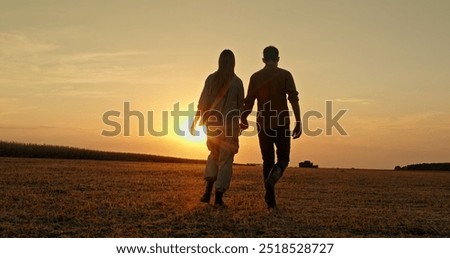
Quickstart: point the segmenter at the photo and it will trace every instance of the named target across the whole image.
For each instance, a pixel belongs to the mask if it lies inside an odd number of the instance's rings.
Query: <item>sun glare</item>
[[[182,128],[180,128],[184,133],[186,135],[182,136],[186,141],[193,143],[199,143],[204,144],[206,141],[207,135],[206,137],[205,131],[203,126],[197,126],[196,129],[198,133],[198,135],[195,135],[195,136],[190,133],[190,124],[188,120],[182,123],[180,127]]]

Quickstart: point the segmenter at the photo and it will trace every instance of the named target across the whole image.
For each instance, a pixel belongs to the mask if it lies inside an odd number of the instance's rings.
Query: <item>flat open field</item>
[[[0,237],[450,237],[450,173],[440,172],[403,172],[367,170],[305,169],[289,168],[277,186],[279,210],[269,212],[265,207],[261,168],[256,166],[235,166],[231,188],[224,197],[229,209],[219,210],[198,202],[204,187],[202,165],[182,164],[65,160],[0,158]]]

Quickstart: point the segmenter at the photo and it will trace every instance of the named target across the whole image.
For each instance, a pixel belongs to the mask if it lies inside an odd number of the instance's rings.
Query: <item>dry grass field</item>
[[[203,191],[202,165],[191,164],[35,159],[0,158],[0,237],[450,237],[450,173],[440,172],[403,172],[367,170],[307,169],[289,168],[277,186],[279,210],[269,211],[264,207],[261,168],[256,166],[235,166],[231,188],[224,197],[229,209],[218,210],[198,201]]]

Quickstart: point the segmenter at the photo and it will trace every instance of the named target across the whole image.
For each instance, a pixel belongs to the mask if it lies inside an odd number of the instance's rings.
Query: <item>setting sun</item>
[[[190,122],[187,118],[186,120],[181,122],[181,131],[185,132],[185,136],[181,136],[184,140],[189,142],[190,143],[195,143],[196,145],[200,145],[205,148],[206,139],[207,137],[205,133],[205,129],[204,126],[197,126],[196,129],[198,133],[198,135],[193,135],[189,132],[190,128]]]

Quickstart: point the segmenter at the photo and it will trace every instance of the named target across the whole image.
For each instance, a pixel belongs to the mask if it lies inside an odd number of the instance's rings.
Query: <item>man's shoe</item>
[[[274,187],[267,187],[266,185],[265,201],[269,209],[275,209],[276,207],[275,191]]]
[[[207,193],[203,193],[205,194],[201,197],[200,201],[205,203],[209,203],[210,201],[211,196],[210,192],[209,194]]]

